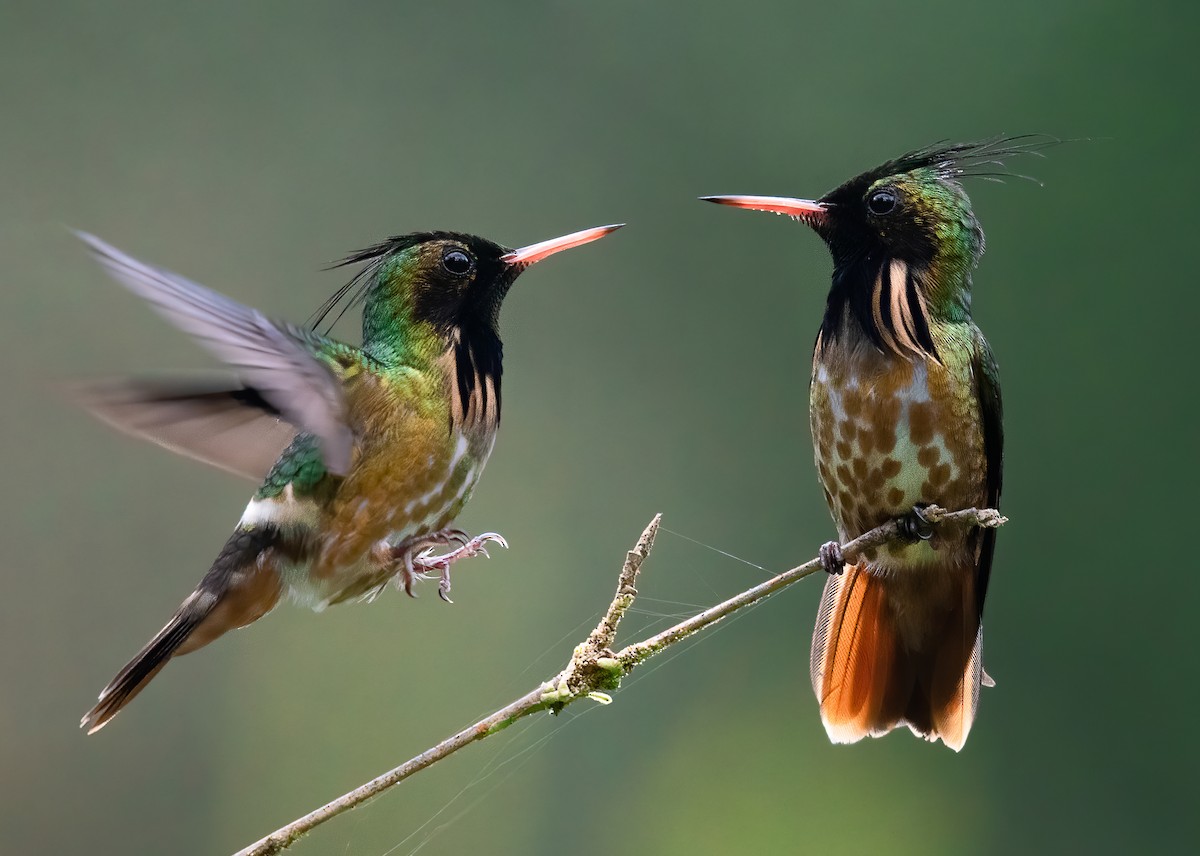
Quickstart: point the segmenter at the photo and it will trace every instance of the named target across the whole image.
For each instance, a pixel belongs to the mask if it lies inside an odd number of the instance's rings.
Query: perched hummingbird
[[[960,178],[996,175],[1005,156],[1034,151],[1048,143],[1016,138],[965,144],[939,144],[905,154],[842,184],[818,200],[747,196],[705,197],[711,202],[790,215],[813,228],[829,247],[834,265],[832,284],[814,350],[810,392],[810,424],[819,478],[843,542],[897,517],[906,522],[913,541],[872,550],[853,564],[845,564],[835,541],[821,548],[829,575],[813,635],[809,673],[828,735],[834,743],[850,743],[906,725],[915,735],[961,750],[975,717],[981,685],[993,685],[982,667],[982,613],[993,557],[995,532],[991,529],[933,533],[920,513],[931,502],[950,509],[998,506],[1001,489],[1003,440],[1000,386],[993,354],[971,315],[971,275],[984,250],[984,237]]]
[[[391,580],[411,594],[414,580],[428,571],[440,573],[439,594],[447,596],[451,562],[482,552],[487,541],[505,542],[493,533],[472,538],[450,526],[470,496],[494,444],[500,418],[502,350],[498,329],[499,308],[516,277],[531,265],[555,253],[599,239],[620,226],[592,228],[513,251],[472,234],[425,232],[394,237],[347,257],[341,264],[364,266],[316,315],[313,327],[271,321],[257,311],[170,272],[141,263],[92,236],[80,235],[110,275],[236,370],[237,382],[203,387],[129,381],[97,387],[84,394],[84,403],[116,427],[262,483],[208,572],[167,624],[112,680],[80,723],[90,735],[114,717],[167,663],[267,614],[284,594],[318,611],[330,604],[375,596]],[[335,341],[314,329],[343,300],[364,304],[361,348]],[[440,544],[455,548],[441,556],[431,553]]]

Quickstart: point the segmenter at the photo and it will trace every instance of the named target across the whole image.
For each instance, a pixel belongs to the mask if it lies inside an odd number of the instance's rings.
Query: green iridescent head
[[[498,354],[499,348],[498,320],[500,307],[515,279],[530,266],[554,253],[594,241],[620,227],[615,225],[590,229],[513,250],[469,233],[434,231],[395,236],[349,256],[338,265],[364,264],[363,268],[316,312],[309,324],[319,325],[340,303],[343,307],[334,320],[357,303],[363,302],[363,347],[368,354],[385,361],[441,353],[448,345],[471,341]]]
[[[839,186],[819,200],[826,213],[811,224],[828,244],[836,263],[848,263],[861,256],[876,256],[897,259],[916,269],[936,267],[944,274],[961,273],[975,266],[984,249],[984,236],[959,179],[962,174],[962,163],[946,150],[923,150],[886,163]]]
[[[355,279],[363,286],[363,342],[367,344],[398,335],[411,335],[421,326],[448,336],[456,327],[482,327],[495,331],[502,302],[520,270],[501,261],[511,250],[486,239],[463,233],[434,231],[396,236],[352,255],[343,264],[366,263]]]

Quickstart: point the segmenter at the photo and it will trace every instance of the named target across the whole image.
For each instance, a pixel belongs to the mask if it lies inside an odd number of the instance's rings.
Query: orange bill
[[[817,201],[783,197],[746,195],[724,195],[718,196],[699,197],[703,200],[729,206],[788,215],[810,223],[822,221],[829,210],[827,205]]]
[[[501,257],[501,261],[511,265],[529,266],[558,252],[580,246],[599,239],[621,228],[625,224],[614,224],[605,226],[591,228],[526,246],[512,251]]]

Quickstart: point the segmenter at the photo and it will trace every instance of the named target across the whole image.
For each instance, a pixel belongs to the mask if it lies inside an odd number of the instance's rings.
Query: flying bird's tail
[[[171,658],[197,650],[230,630],[251,623],[269,612],[280,597],[281,583],[273,562],[259,560],[270,556],[262,552],[270,548],[275,533],[269,529],[239,529],[230,537],[221,553],[195,590],[181,605],[173,617],[128,664],[123,667],[101,693],[97,703],[81,720],[81,727],[91,734],[99,730],[127,705],[161,670]]]
[[[813,636],[810,673],[828,735],[834,743],[852,743],[866,736],[880,736],[903,724],[930,741],[940,740],[957,752],[964,745],[976,712],[980,687],[992,683],[982,669],[982,629],[974,589],[974,568],[935,570],[885,576],[872,573],[861,562],[828,579]],[[943,592],[932,609],[915,606],[931,602],[930,590]],[[920,586],[920,598],[913,597],[914,586]]]

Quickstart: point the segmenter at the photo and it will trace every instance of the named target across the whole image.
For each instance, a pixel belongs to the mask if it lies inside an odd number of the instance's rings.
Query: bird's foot
[[[429,553],[435,547],[452,545],[463,546],[470,542],[471,537],[461,530],[448,528],[437,532],[411,538],[387,548],[392,562],[398,565],[394,579],[397,588],[402,588],[408,596],[415,598],[414,587],[418,580],[428,579],[425,569],[418,567],[418,558]]]
[[[411,559],[411,565],[422,577],[431,572],[439,572],[439,597],[448,603],[452,603],[449,594],[451,588],[450,573],[451,565],[456,561],[480,555],[491,558],[486,546],[489,542],[497,544],[507,549],[508,545],[505,539],[497,533],[489,532],[471,538],[453,539],[459,546],[447,553],[440,555],[433,555],[433,545],[423,545],[422,551]],[[455,535],[464,535],[456,530]]]
[[[840,544],[836,541],[830,541],[825,543],[820,547],[819,554],[825,570],[828,574],[839,575],[843,573],[845,562]]]
[[[933,526],[923,513],[923,509],[927,507],[928,503],[919,503],[913,506],[912,510],[897,520],[897,525],[902,535],[914,542],[919,541],[927,541],[931,539],[934,533]]]

